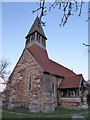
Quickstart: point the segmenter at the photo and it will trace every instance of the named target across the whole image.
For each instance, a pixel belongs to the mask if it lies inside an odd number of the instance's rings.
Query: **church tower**
[[[36,18],[33,24],[26,37],[25,36],[26,40],[26,47],[28,47],[36,43],[38,45],[45,49],[46,49],[46,41],[47,39],[45,35],[42,27],[41,24],[39,17],[36,17]]]

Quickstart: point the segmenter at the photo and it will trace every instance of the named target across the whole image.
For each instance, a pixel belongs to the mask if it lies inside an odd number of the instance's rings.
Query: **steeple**
[[[26,37],[25,36],[26,40],[26,45],[27,47],[35,43],[41,46],[41,47],[46,48],[46,41],[47,39],[44,33],[43,29],[41,25],[41,24],[40,20],[37,16],[33,24]]]

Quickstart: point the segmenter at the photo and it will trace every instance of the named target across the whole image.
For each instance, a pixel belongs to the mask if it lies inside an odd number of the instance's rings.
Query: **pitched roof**
[[[78,74],[80,75],[76,75],[71,77],[66,77],[64,78],[59,86],[60,89],[71,88],[79,88],[80,86],[81,81],[83,77],[82,74]]]
[[[64,77],[72,76],[76,75],[74,72],[63,66],[55,62],[48,58],[48,55],[46,50],[42,48],[35,44],[34,44],[26,49],[28,49],[28,50],[39,64],[42,68],[44,71],[45,72],[52,73],[52,74]]]
[[[44,33],[43,29],[41,25],[40,20],[37,16],[30,30],[29,31],[27,36],[26,37],[30,35],[31,34],[36,31],[41,34],[41,35],[47,39]]]

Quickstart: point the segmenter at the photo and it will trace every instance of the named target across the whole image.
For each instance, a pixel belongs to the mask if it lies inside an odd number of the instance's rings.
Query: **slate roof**
[[[47,39],[45,35],[42,27],[40,21],[38,17],[37,16],[33,24],[26,37],[26,38],[34,32],[36,31],[41,34],[41,35]]]
[[[67,68],[57,63],[50,59],[49,58],[46,50],[42,48],[35,44],[34,44],[26,49],[28,49],[28,50],[32,55],[38,63],[42,68],[44,71],[45,72],[52,73],[52,74],[60,76],[65,77],[75,76],[76,74],[74,72]]]
[[[79,88],[80,86],[80,84],[83,78],[82,74],[78,74],[80,75],[76,75],[71,77],[66,77],[64,78],[59,86],[60,89],[71,88]]]

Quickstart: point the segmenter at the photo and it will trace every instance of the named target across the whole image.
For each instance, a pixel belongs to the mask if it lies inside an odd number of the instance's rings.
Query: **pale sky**
[[[86,22],[87,18],[87,3],[85,3],[83,7],[82,17],[78,17],[78,14],[76,14],[70,18],[68,22],[64,27],[60,27],[59,24],[62,16],[62,12],[56,9],[54,9],[50,12],[44,17],[44,21],[46,22],[46,26],[44,27],[44,31],[47,37],[47,49],[49,56],[50,59],[52,59],[60,64],[61,64],[77,73],[77,74],[82,73],[85,79],[87,80],[88,78],[88,52],[87,47],[83,46],[83,43],[88,43],[88,22]],[[36,9],[37,5],[35,2],[31,3],[32,2],[27,2],[21,3],[23,2],[15,3],[16,2],[12,3],[9,2],[5,3],[3,1],[2,6],[2,51],[2,56],[8,60],[11,64],[9,68],[12,71],[20,56],[25,45],[25,37],[27,34],[36,17],[39,13],[40,12],[38,12],[34,14],[31,11]],[[47,3],[48,6],[51,3]],[[1,51],[0,53],[1,55]]]
[[[4,84],[0,84],[0,92],[4,92],[2,91],[4,90],[6,86]]]

